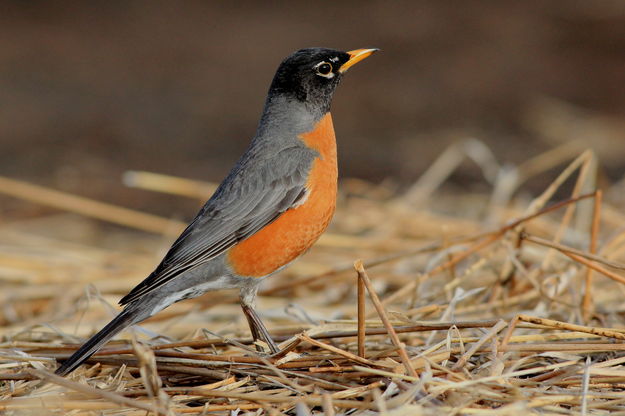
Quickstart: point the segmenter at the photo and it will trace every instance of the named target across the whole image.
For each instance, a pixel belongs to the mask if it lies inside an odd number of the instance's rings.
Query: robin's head
[[[269,91],[270,95],[286,95],[304,103],[316,110],[328,111],[334,91],[342,76],[349,68],[377,51],[379,49],[360,49],[346,52],[325,48],[308,48],[297,51],[284,59],[277,70]]]

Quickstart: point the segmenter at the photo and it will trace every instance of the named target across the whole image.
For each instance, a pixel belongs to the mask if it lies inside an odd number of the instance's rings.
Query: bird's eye
[[[322,63],[318,68],[318,72],[323,75],[327,75],[328,74],[332,71],[332,67],[331,64],[327,63]]]
[[[328,78],[331,78],[335,75],[332,73],[332,69],[333,69],[331,64],[327,62],[322,62],[318,64],[317,64],[315,68],[318,75]]]

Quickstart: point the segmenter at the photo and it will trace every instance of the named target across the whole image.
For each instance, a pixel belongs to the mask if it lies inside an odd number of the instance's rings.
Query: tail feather
[[[124,329],[135,322],[136,314],[134,311],[124,310],[102,329],[86,342],[55,371],[56,375],[64,376],[71,372],[79,366],[96,352],[108,341]]]

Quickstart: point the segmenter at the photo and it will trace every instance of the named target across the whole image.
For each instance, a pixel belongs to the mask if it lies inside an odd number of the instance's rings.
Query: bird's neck
[[[280,95],[270,95],[265,105],[257,133],[257,136],[265,136],[269,135],[274,137],[286,135],[293,138],[313,131],[315,128],[328,113],[328,109],[323,109],[309,106],[305,103],[287,95],[278,94]]]

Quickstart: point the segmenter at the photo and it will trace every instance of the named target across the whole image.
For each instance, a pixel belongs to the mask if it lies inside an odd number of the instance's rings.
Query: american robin
[[[249,147],[195,218],[173,244],[161,262],[151,274],[120,301],[124,308],[116,317],[82,346],[56,370],[56,374],[65,375],[75,369],[124,328],[142,321],[178,301],[199,296],[209,290],[239,288],[241,305],[254,339],[264,341],[273,354],[279,350],[253,308],[260,281],[282,268],[308,250],[327,227],[335,210],[337,186],[337,158],[335,136],[330,110],[332,96],[344,73],[352,66],[374,53],[378,49],[359,49],[347,52],[324,48],[309,48],[297,51],[282,61],[272,81],[258,128]]]

